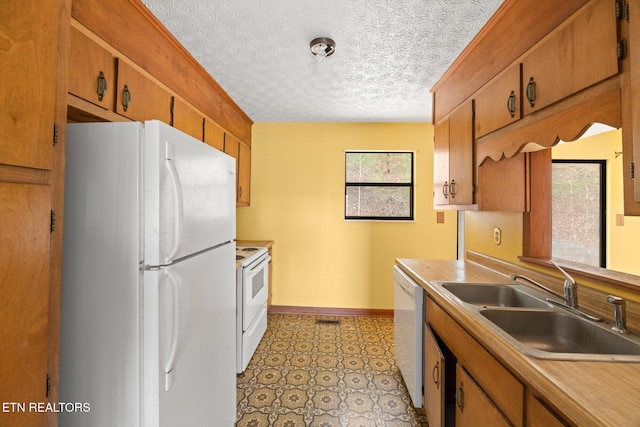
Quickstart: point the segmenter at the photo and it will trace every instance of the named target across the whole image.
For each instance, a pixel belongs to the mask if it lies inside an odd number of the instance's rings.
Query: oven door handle
[[[255,265],[248,268],[250,274],[256,272],[257,272],[261,269],[264,264],[271,260],[271,256],[267,255],[267,256],[263,258],[260,262]]]

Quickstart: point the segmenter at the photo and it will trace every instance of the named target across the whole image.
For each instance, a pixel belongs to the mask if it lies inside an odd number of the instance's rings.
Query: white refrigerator
[[[61,332],[59,402],[70,402],[80,409],[59,414],[59,426],[150,426],[234,426],[236,404],[235,343],[235,159],[161,122],[69,124],[67,128],[64,239],[61,314]]]

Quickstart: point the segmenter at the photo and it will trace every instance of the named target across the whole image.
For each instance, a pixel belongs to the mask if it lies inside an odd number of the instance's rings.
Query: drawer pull
[[[464,391],[463,382],[461,382],[460,385],[457,390],[455,396],[456,404],[460,410],[461,414],[463,412],[464,408]]]
[[[131,102],[131,95],[127,85],[125,84],[124,86],[122,98],[122,103],[124,111],[126,112]]]
[[[507,104],[507,108],[510,114],[511,118],[515,118],[516,104],[516,99],[515,92],[511,91],[510,95],[508,98]]]
[[[439,360],[434,366],[434,367],[432,371],[432,378],[438,390],[439,388],[439,383],[440,373]]]
[[[527,99],[529,102],[531,107],[534,107],[535,103],[536,95],[536,84],[533,77],[531,77],[526,90]]]
[[[106,92],[107,88],[107,82],[105,77],[103,71],[100,71],[98,76],[97,79],[97,87],[98,101],[102,101]]]

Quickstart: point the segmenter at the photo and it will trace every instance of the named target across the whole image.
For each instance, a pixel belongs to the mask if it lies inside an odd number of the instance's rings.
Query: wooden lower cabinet
[[[49,299],[51,240],[50,228],[52,195],[50,186],[1,182],[0,187],[0,262],[2,269],[0,279],[0,340],[0,400],[4,405],[14,402],[27,405],[31,402],[47,402],[48,363],[47,358],[48,345]],[[46,413],[5,406],[0,415],[0,426],[44,426]]]
[[[558,427],[569,426],[563,420],[529,391],[525,395],[525,425],[528,427]]]
[[[498,427],[511,425],[505,418],[500,411],[463,367],[456,365],[456,400],[455,427],[470,426],[487,426]]]
[[[424,375],[425,393],[425,406],[430,426],[497,426],[502,425],[523,426],[524,400],[524,385],[516,378],[496,359],[490,354],[452,318],[430,298],[425,297],[425,319],[427,323],[427,329],[431,328],[434,338],[425,341],[425,371]],[[436,401],[443,396],[436,393],[434,398],[431,374],[437,371],[436,365],[440,356],[440,371],[438,380],[441,388],[444,383],[444,414],[438,414],[438,408],[442,411],[443,405]],[[477,422],[485,417],[491,417],[484,422]],[[472,415],[476,410],[483,414]],[[492,424],[492,419],[496,419],[496,424]],[[437,347],[437,351],[428,347]],[[436,402],[429,402],[433,398]]]
[[[430,427],[495,426],[557,427],[570,425],[537,395],[534,389],[527,388],[490,354],[432,299],[425,296],[424,355],[424,400],[423,404]]]
[[[428,422],[430,427],[439,427],[445,425],[445,379],[448,375],[445,371],[445,358],[435,337],[428,324],[424,324],[424,364],[423,375],[424,397],[423,406],[425,409]]]

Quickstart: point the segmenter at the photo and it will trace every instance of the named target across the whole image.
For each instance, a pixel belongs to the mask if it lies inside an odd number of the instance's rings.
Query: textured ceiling
[[[432,114],[430,89],[499,6],[502,0],[141,0],[190,52],[254,122],[430,122]],[[320,62],[315,61],[309,47],[310,40],[320,36],[332,38],[336,43],[336,53]]]

